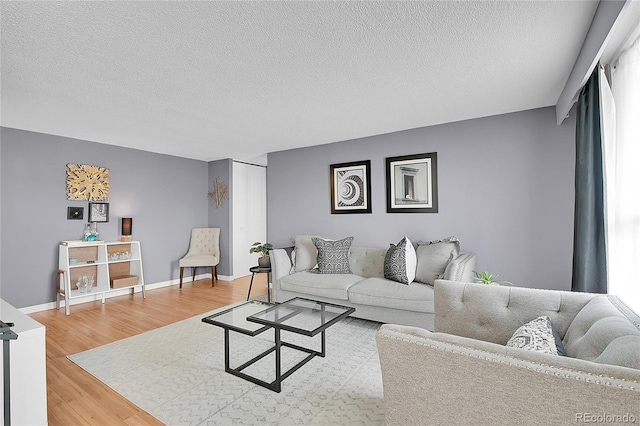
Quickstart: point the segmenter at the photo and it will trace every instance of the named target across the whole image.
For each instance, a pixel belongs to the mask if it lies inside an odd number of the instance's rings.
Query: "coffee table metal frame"
[[[272,304],[256,301],[248,302],[201,319],[206,323],[222,327],[225,334],[225,372],[229,373],[276,392],[281,392],[281,385],[284,380],[316,356],[325,357],[326,353],[326,342],[325,333],[326,329],[354,312],[355,308],[297,297],[280,304]],[[248,361],[235,368],[230,368],[230,330],[254,337],[271,328],[274,328],[274,346],[259,354]],[[267,382],[244,373],[243,370],[257,362],[275,351],[275,381]],[[240,325],[235,325],[224,321],[216,320],[216,318],[248,305],[256,305],[256,312],[246,317],[246,321],[263,326],[255,329],[244,328]],[[281,330],[311,337],[321,334],[321,350],[319,351],[282,341],[281,336]],[[302,312],[320,314],[320,325],[312,330],[308,330],[284,323]],[[283,372],[281,368],[281,350],[283,346],[309,354],[290,369]],[[345,311],[325,322],[326,307],[332,307],[344,310]],[[305,302],[317,304],[320,309],[318,310],[297,306],[298,302]],[[270,320],[259,316],[274,312],[277,320]],[[282,317],[278,316],[279,311],[291,311]]]

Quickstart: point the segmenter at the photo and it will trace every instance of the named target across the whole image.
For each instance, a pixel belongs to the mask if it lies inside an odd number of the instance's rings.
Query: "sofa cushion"
[[[384,278],[384,261],[387,250],[386,248],[371,248],[351,247],[349,255],[349,263],[352,274],[358,275],[366,278],[375,277]]]
[[[364,279],[359,276],[351,274],[319,274],[307,271],[303,271],[280,278],[280,287],[284,290],[322,297],[331,298],[339,300],[348,300],[348,289],[358,282]]]
[[[315,236],[307,235],[298,235],[293,238],[294,246],[294,250],[292,254],[293,265],[294,272],[307,271],[313,269],[317,264],[317,249],[311,239]]]
[[[327,240],[313,236],[311,239],[317,249],[317,261],[319,274],[350,274],[351,272],[349,265],[349,251],[354,237],[349,237],[339,240]]]
[[[431,313],[434,312],[433,299],[434,295],[433,288],[425,284],[413,282],[408,285],[403,284],[382,278],[373,277],[365,279],[352,286],[348,289],[348,296],[350,302],[359,304],[384,307],[410,311]]]
[[[442,277],[449,262],[457,257],[460,252],[459,242],[457,238],[452,236],[441,240],[436,240],[427,242],[419,241],[416,248],[417,263],[415,280],[422,283],[433,285],[435,280]]]
[[[506,344],[507,347],[511,347],[535,351],[543,353],[547,353],[553,355],[558,355],[554,338],[552,326],[550,320],[547,316],[541,316],[518,328]]]
[[[636,369],[640,369],[640,331],[605,295],[595,297],[578,312],[565,334],[563,342],[568,356],[601,363],[622,366]]]
[[[386,254],[384,264],[384,278],[404,284],[409,284],[414,280],[416,267],[416,254],[413,246],[406,236],[396,245],[391,244]]]

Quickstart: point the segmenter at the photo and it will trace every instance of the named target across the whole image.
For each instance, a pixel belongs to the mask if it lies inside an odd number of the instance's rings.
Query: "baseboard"
[[[56,301],[37,305],[20,308],[18,310],[25,314],[29,314],[42,311],[51,310],[56,308]],[[96,293],[91,295],[69,300],[70,306],[102,300],[102,293]],[[145,285],[146,291],[157,289],[174,285],[179,285],[179,278],[168,281],[148,284]],[[119,296],[130,294],[131,288],[123,288],[125,289],[113,290],[105,294],[105,298],[109,298]],[[195,280],[206,279],[211,279],[211,273],[206,274],[197,274]],[[218,275],[218,280],[223,281],[232,281],[233,277],[221,275]],[[141,293],[141,287],[134,287],[134,293]],[[183,279],[183,284],[192,282],[189,276],[188,279]],[[64,299],[62,299],[60,303],[61,311],[65,305]]]

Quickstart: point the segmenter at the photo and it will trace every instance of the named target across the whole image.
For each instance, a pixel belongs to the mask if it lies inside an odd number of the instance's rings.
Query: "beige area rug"
[[[326,358],[316,357],[283,381],[281,393],[276,393],[224,372],[224,333],[222,328],[201,322],[208,313],[68,357],[72,361],[120,394],[167,425],[253,425],[258,424],[287,425],[302,424],[331,425],[374,425],[383,423],[383,402],[382,381],[375,339],[380,323],[348,318],[326,329]],[[273,330],[268,330],[255,338],[231,332],[231,367],[239,365],[273,344]],[[266,357],[246,372],[265,380],[274,378],[274,358]],[[304,346],[320,349],[320,335],[311,338],[283,332],[281,340]],[[303,357],[298,351],[282,350],[283,371]]]

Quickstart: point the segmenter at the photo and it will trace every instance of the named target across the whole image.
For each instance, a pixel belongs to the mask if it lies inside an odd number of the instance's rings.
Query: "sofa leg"
[[[192,267],[192,282],[196,281],[195,280],[195,278],[197,267]]]
[[[180,283],[179,287],[181,290],[182,286],[183,280],[184,267],[180,267]]]

